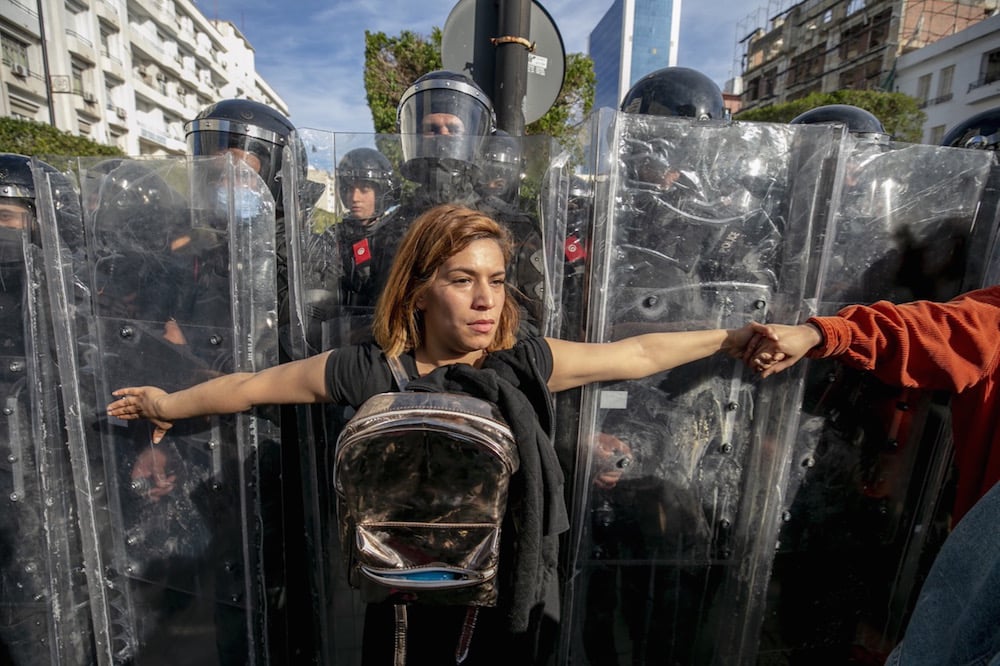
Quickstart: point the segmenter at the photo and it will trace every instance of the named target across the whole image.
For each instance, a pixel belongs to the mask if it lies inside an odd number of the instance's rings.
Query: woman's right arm
[[[118,398],[107,406],[107,415],[128,420],[145,418],[154,422],[160,430],[168,430],[174,420],[204,415],[243,412],[257,405],[274,404],[302,404],[329,401],[326,382],[326,365],[331,351],[311,357],[274,366],[255,373],[235,373],[221,376],[179,391],[167,393],[155,387],[124,387],[112,392]]]

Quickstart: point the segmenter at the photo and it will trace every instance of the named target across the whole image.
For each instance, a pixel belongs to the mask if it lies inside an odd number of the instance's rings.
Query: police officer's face
[[[447,113],[432,113],[424,116],[421,125],[421,132],[424,136],[447,135],[461,135],[465,134],[465,125],[461,118],[453,114]]]
[[[227,148],[218,154],[228,154],[232,155],[234,159],[244,163],[245,165],[250,167],[254,171],[259,174],[261,167],[261,162],[259,157],[253,153],[237,148]]]
[[[0,228],[17,229],[23,229],[27,227],[30,219],[30,212],[28,208],[23,206],[12,203],[0,203]]]
[[[352,219],[369,219],[375,216],[376,192],[375,188],[371,182],[367,181],[356,181],[347,185],[346,192],[346,201],[342,202],[349,208]]]

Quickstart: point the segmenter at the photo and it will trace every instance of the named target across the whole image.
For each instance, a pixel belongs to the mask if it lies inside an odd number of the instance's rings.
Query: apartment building
[[[768,15],[767,25],[752,26],[742,39],[742,108],[746,109],[798,99],[814,92],[830,92],[843,89],[864,89],[895,90],[896,58],[963,30],[987,17],[996,10],[998,0],[805,0]]]
[[[0,114],[52,124],[59,129],[109,145],[116,145],[129,155],[169,155],[185,153],[183,125],[209,103],[236,96],[265,103],[287,115],[287,105],[256,71],[253,47],[232,23],[207,18],[188,0],[0,0],[0,45],[3,49],[0,70]]]
[[[1000,15],[994,15],[957,33],[918,50],[904,54],[897,60],[896,90],[917,98],[926,115],[922,139],[924,143],[938,144],[950,129],[979,112],[1000,106]]]

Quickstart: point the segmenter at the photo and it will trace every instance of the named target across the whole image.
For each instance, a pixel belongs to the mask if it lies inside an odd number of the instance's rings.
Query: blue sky
[[[207,17],[232,21],[255,47],[257,69],[288,105],[295,126],[341,132],[373,132],[373,126],[366,102],[363,81],[364,30],[381,31],[393,36],[406,29],[428,36],[434,26],[443,27],[457,0],[325,0],[200,0],[195,3]],[[722,86],[733,75],[735,43],[749,31],[752,23],[762,25],[767,16],[767,0],[686,0],[682,10],[678,65],[699,69]],[[547,10],[559,30],[567,53],[586,52],[588,35],[613,0],[543,0],[539,3]],[[771,12],[784,0],[770,0]]]

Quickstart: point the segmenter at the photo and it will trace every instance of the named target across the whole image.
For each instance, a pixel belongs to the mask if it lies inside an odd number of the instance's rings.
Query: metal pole
[[[41,41],[41,48],[43,64],[43,70],[50,125],[56,126],[54,102],[51,81],[47,44],[43,14],[43,0],[36,0],[36,4],[38,16],[39,30]]]
[[[526,46],[530,32],[531,0],[498,0],[498,34],[496,44],[497,51],[494,96],[498,127],[513,136],[523,136],[525,123],[523,109],[523,101],[526,93],[527,79],[528,50]],[[514,42],[511,38],[520,40]]]

